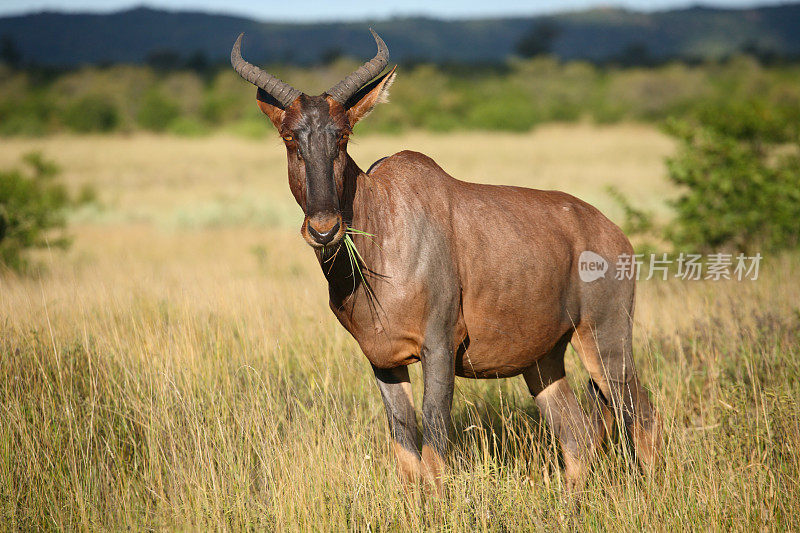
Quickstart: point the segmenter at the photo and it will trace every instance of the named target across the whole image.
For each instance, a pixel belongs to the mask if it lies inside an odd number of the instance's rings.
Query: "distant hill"
[[[0,18],[0,37],[20,52],[23,63],[56,66],[121,62],[139,63],[158,53],[189,57],[193,55],[215,62],[226,60],[235,37],[242,31],[246,32],[244,52],[246,58],[259,63],[281,62],[307,64],[340,54],[363,58],[374,53],[374,44],[366,30],[371,24],[388,43],[394,62],[419,61],[472,63],[501,61],[515,53],[516,46],[524,37],[529,36],[546,27],[551,30],[547,48],[560,58],[602,61],[630,56],[657,60],[676,57],[705,58],[725,56],[745,48],[787,56],[800,56],[800,3],[741,10],[719,9],[701,7],[652,13],[643,13],[617,9],[600,9],[543,17],[452,20],[425,18],[401,18],[376,21],[304,24],[266,23],[238,17],[189,12],[173,12],[141,8],[110,14],[69,14],[48,12]]]

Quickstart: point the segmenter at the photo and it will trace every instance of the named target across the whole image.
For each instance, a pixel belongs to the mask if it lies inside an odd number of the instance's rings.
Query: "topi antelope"
[[[595,208],[567,193],[469,183],[452,178],[427,155],[406,150],[375,162],[365,174],[346,151],[353,126],[386,97],[397,67],[378,77],[388,63],[388,47],[374,31],[377,55],[320,96],[308,96],[241,58],[241,34],[231,50],[232,66],[244,79],[258,87],[257,104],[281,134],[287,151],[289,187],[305,216],[300,233],[315,252],[329,285],[330,308],[343,326],[356,339],[373,368],[388,416],[389,428],[401,478],[410,484],[428,480],[439,490],[444,469],[455,377],[500,378],[522,375],[545,420],[560,442],[568,488],[580,488],[586,479],[592,454],[607,436],[613,414],[626,426],[641,466],[651,466],[659,452],[659,419],[636,373],[631,351],[635,282],[630,272],[615,267],[618,257],[634,253],[624,233]],[[590,391],[595,403],[591,418],[585,415],[565,377],[564,354],[570,342],[591,376]],[[408,365],[421,361],[423,370],[422,443],[420,452]],[[595,263],[611,265],[606,273],[581,281],[581,254],[586,251]],[[351,237],[361,255],[340,252]]]

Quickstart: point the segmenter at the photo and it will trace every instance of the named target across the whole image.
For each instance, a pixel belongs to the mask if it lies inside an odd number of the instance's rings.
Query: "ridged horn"
[[[241,45],[244,33],[240,33],[231,51],[231,63],[234,69],[242,78],[263,90],[273,97],[284,108],[288,107],[302,93],[290,85],[243,59],[241,53]]]
[[[374,38],[378,47],[378,51],[374,58],[367,62],[327,91],[328,95],[339,103],[344,104],[362,87],[378,75],[385,68],[389,61],[389,53],[388,48],[385,43],[377,33],[370,28],[370,31]]]

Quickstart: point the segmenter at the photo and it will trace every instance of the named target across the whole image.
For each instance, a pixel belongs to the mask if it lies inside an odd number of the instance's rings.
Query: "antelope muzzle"
[[[307,216],[301,229],[301,233],[305,240],[313,247],[324,247],[337,245],[345,235],[346,227],[339,213],[329,212]]]

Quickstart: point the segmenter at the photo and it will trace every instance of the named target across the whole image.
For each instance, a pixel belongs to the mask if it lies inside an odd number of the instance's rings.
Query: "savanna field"
[[[574,497],[564,493],[559,454],[522,379],[477,381],[457,378],[447,496],[413,503],[406,499],[396,476],[383,406],[368,361],[328,309],[326,286],[313,253],[298,234],[302,216],[287,187],[285,152],[277,136],[259,140],[223,135],[187,138],[138,133],[130,135],[9,138],[0,140],[0,168],[13,167],[26,152],[39,151],[58,164],[71,191],[91,184],[98,198],[70,214],[71,248],[38,253],[44,271],[35,277],[4,273],[0,280],[0,526],[7,530],[155,530],[512,531],[540,529],[629,531],[650,530],[798,530],[800,520],[800,257],[766,254],[757,281],[651,281],[639,283],[635,320],[634,357],[666,425],[662,464],[651,474],[641,474],[619,443],[598,455],[586,491]],[[589,201],[619,223],[624,215],[605,189],[611,184],[658,218],[670,216],[667,201],[677,193],[665,177],[664,158],[674,152],[674,142],[651,125],[545,125],[530,133],[414,133],[355,137],[349,151],[365,170],[376,158],[407,148],[425,152],[456,178],[563,190]],[[567,351],[569,379],[585,407],[587,375],[571,348]],[[421,404],[420,371],[412,369],[415,399]]]

